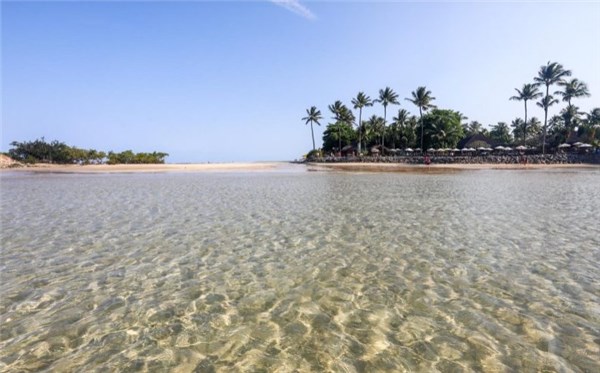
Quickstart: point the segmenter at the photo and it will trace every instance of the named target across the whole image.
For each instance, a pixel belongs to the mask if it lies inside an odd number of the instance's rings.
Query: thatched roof
[[[488,148],[492,147],[496,145],[493,140],[482,134],[476,134],[464,138],[459,141],[456,147],[461,149],[469,147],[470,148],[474,148],[483,147]]]

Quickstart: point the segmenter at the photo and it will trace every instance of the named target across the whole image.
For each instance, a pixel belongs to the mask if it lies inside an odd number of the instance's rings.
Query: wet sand
[[[510,164],[433,164],[429,165],[417,164],[385,163],[317,163],[295,164],[284,162],[265,162],[239,163],[216,163],[160,164],[74,165],[42,164],[29,165],[22,167],[4,167],[1,171],[29,172],[42,173],[147,173],[170,172],[245,172],[283,170],[287,169],[315,171],[378,172],[406,172],[429,173],[443,173],[470,170],[491,170],[495,169],[504,170],[551,169],[577,169],[582,168],[600,169],[600,165],[586,164],[530,164],[526,165]]]
[[[287,163],[269,162],[257,162],[255,163],[214,163],[192,164],[130,164],[108,165],[104,164],[98,165],[68,165],[46,164],[39,164],[16,168],[6,168],[2,170],[13,171],[60,173],[145,173],[168,172],[197,172],[258,171],[273,170]]]
[[[570,169],[585,168],[600,169],[600,165],[586,164],[529,164],[525,165],[515,164],[496,164],[492,163],[482,164],[433,164],[429,165],[417,164],[385,163],[307,163],[308,171],[338,171],[361,172],[413,172],[442,173],[455,171],[476,170],[491,170],[495,169],[504,170],[550,169]]]

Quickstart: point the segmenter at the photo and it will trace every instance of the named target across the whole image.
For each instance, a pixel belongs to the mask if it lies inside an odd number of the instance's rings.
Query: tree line
[[[8,150],[8,155],[15,160],[25,163],[83,164],[149,164],[164,163],[167,153],[159,152],[146,153],[144,152],[135,153],[129,149],[122,152],[106,152],[93,149],[84,149],[67,145],[64,143],[56,140],[48,142],[43,138],[32,141],[28,141],[20,142],[14,141],[10,144],[12,148]]]
[[[542,153],[546,153],[546,146],[553,148],[566,141],[575,133],[578,137],[597,146],[600,145],[600,108],[595,108],[588,113],[581,112],[578,107],[572,104],[573,99],[591,96],[585,83],[577,79],[565,80],[572,73],[557,62],[549,62],[540,68],[532,83],[524,84],[510,100],[524,101],[525,117],[513,120],[510,125],[505,122],[499,122],[488,129],[476,121],[467,122],[468,118],[459,111],[438,108],[432,103],[435,99],[427,88],[423,86],[416,88],[406,100],[419,109],[419,116],[411,115],[406,109],[400,109],[388,125],[387,114],[388,106],[400,104],[398,93],[389,87],[380,90],[377,99],[372,99],[363,92],[359,92],[351,101],[353,111],[339,100],[328,106],[331,116],[332,122],[328,124],[323,134],[323,151],[339,151],[348,145],[355,145],[359,154],[374,146],[384,151],[386,147],[397,148],[454,148],[462,138],[476,134],[481,134],[490,138],[495,144],[510,145],[522,144],[541,148]],[[301,119],[311,126],[313,152],[317,152],[314,137],[313,124],[321,125],[323,116],[320,110],[313,106],[306,110],[306,116]],[[544,110],[544,120],[543,125],[537,117],[527,118],[527,101],[539,99],[535,104]],[[363,109],[379,103],[383,109],[383,116],[373,115],[363,121],[362,117]],[[558,114],[548,119],[548,109],[559,102],[554,96],[561,97],[568,105]],[[554,84],[562,88],[551,95],[550,89]],[[539,91],[541,87],[545,88],[545,94]]]

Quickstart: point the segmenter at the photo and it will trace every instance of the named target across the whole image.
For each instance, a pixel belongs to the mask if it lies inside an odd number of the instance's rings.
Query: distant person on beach
[[[430,165],[431,161],[430,157],[428,156],[430,155],[425,155],[424,158],[424,164],[426,165]]]

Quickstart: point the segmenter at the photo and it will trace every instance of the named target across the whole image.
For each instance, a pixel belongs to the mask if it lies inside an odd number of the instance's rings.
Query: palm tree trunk
[[[384,140],[386,125],[386,107],[384,104],[384,119],[382,131],[381,149],[381,154],[383,157],[384,153]]]
[[[546,104],[544,108],[545,113],[544,122],[543,135],[542,154],[545,155],[545,145],[546,141],[547,125],[547,115],[548,107]],[[546,95],[547,98],[549,94],[549,86],[550,85],[546,84],[547,88]]]
[[[424,150],[423,147],[423,124],[422,109],[423,108],[419,107],[420,116],[421,126],[421,150],[422,154]]]
[[[315,146],[314,133],[313,128],[313,124],[311,120],[311,131],[312,139],[313,147],[313,151],[316,150]]]
[[[569,116],[567,116],[568,122],[565,123],[566,129],[566,137],[565,141],[566,143],[569,138],[571,133],[571,117]],[[568,106],[567,108],[570,112],[571,108],[571,103],[569,98],[568,102]]]
[[[358,132],[358,136],[359,134],[358,143],[358,154],[360,157],[361,151],[361,124],[362,108],[359,108],[359,113]]]
[[[525,110],[525,119],[523,131],[523,144],[524,146],[526,141],[526,137],[527,119],[527,100],[524,100]]]

